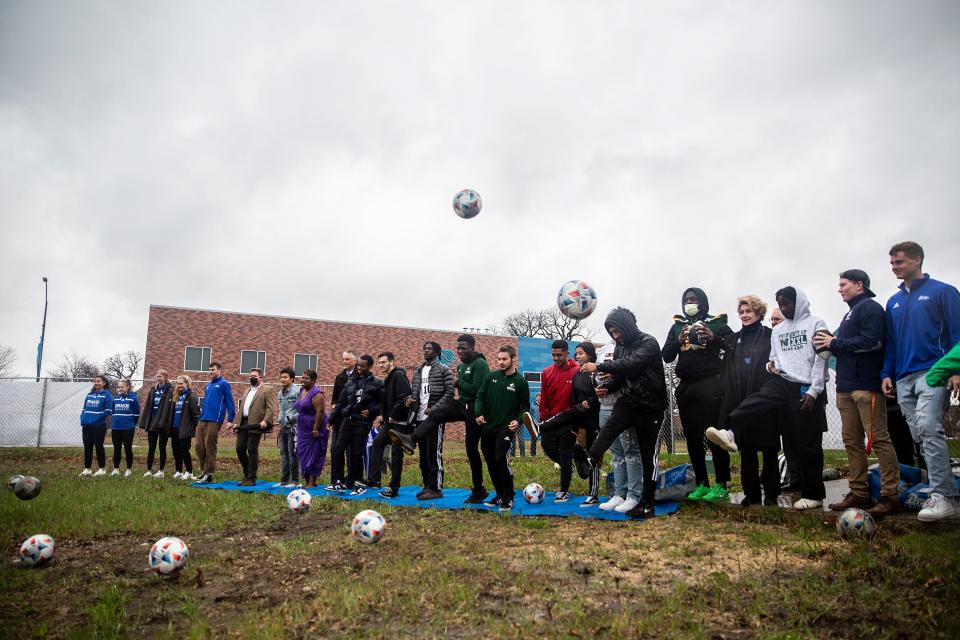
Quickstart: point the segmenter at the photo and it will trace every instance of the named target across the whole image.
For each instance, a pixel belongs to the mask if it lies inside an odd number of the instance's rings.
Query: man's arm
[[[223,379],[220,384],[222,392],[224,395],[227,408],[227,423],[234,423],[236,416],[236,412],[231,385]]]
[[[478,424],[482,426],[485,422],[485,419],[483,415],[485,408],[487,390],[492,376],[488,376],[485,382],[478,391],[476,398],[475,410],[474,411]]]
[[[264,418],[265,426],[271,425],[277,423],[278,405],[276,393],[275,394],[271,387],[269,390],[265,390],[267,394],[266,397],[266,410]]]
[[[485,359],[478,356],[469,364],[472,370],[472,381],[468,381],[464,379],[458,379],[457,383],[461,391],[476,397],[489,374],[489,366]]]
[[[949,352],[929,369],[926,375],[926,383],[935,387],[944,386],[949,378],[960,373],[960,342],[958,342]]]
[[[831,351],[843,353],[864,353],[878,350],[882,348],[886,327],[885,312],[877,305],[869,301],[859,305],[862,309],[859,319],[859,333],[849,338],[840,338],[836,337],[831,340],[829,347]]]
[[[444,391],[442,396],[437,402],[437,404],[449,402],[454,399],[455,382],[453,373],[451,369],[445,365],[442,371],[443,377],[443,381]]]
[[[676,359],[679,353],[680,348],[680,344],[675,327],[675,325],[671,325],[662,350],[662,357],[665,362],[669,363]]]

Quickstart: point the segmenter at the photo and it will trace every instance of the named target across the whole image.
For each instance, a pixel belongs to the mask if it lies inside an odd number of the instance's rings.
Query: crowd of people
[[[276,427],[281,459],[281,486],[316,487],[330,452],[330,491],[359,495],[375,489],[385,499],[399,496],[404,457],[419,453],[420,501],[441,498],[444,486],[443,444],[445,424],[461,421],[472,487],[466,502],[510,510],[515,494],[510,457],[519,431],[525,427],[560,470],[555,502],[569,501],[573,469],[590,487],[581,507],[616,511],[640,518],[651,516],[658,473],[658,434],[669,400],[663,364],[676,361],[676,401],[696,484],[688,500],[729,503],[730,452],[739,452],[744,505],[782,505],[781,493],[795,494],[789,505],[798,510],[821,508],[824,499],[822,434],[826,431],[828,358],[836,357],[836,399],[849,466],[849,493],[829,509],[863,508],[878,516],[899,512],[899,463],[918,461],[927,471],[931,491],[918,516],[922,522],[954,517],[957,492],[942,424],[950,393],[960,393],[960,291],[923,273],[924,249],[908,240],[890,248],[890,265],[901,286],[883,307],[875,301],[868,274],[856,268],[839,273],[839,295],[850,306],[834,335],[811,311],[808,297],[794,285],[779,289],[766,327],[767,305],[755,294],[737,298],[740,331],[733,332],[725,315],[711,315],[707,292],[692,286],[681,294],[681,313],[673,317],[663,344],[639,329],[633,312],[618,306],[603,322],[611,341],[599,348],[588,340],[577,344],[571,359],[567,342],[557,339],[550,348],[554,363],[542,372],[537,412],[531,412],[528,382],[517,370],[517,353],[513,345],[500,346],[492,369],[469,333],[457,337],[457,374],[440,361],[441,345],[430,340],[422,346],[423,360],[410,379],[389,350],[373,356],[346,351],[328,403],[314,369],[304,370],[297,385],[293,369],[281,369],[279,389],[265,383],[261,369],[251,369],[248,387],[236,402],[219,363],[212,362],[202,403],[191,389],[191,378],[182,374],[171,384],[166,371],[160,370],[141,407],[128,379],[120,382],[115,397],[105,376],[97,376],[83,408],[84,476],[106,476],[104,441],[110,415],[114,450],[112,475],[120,475],[121,452],[126,453],[125,477],[132,474],[134,428],[148,434],[147,476],[163,477],[169,440],[179,479],[214,483],[218,437],[224,428],[234,431],[244,487],[257,484],[260,441]],[[613,496],[601,503],[599,492],[601,463],[608,448],[612,452]],[[867,455],[876,452],[882,485],[880,501],[871,500],[867,479]],[[888,429],[888,405],[902,413],[905,434]],[[789,465],[782,482],[777,461],[781,447]],[[708,474],[705,442],[713,457],[713,485]],[[384,463],[389,467],[389,481],[382,485]],[[189,447],[194,439],[198,474]],[[485,487],[484,462],[493,492]],[[91,471],[94,450],[100,470]],[[159,471],[152,470],[159,449]]]

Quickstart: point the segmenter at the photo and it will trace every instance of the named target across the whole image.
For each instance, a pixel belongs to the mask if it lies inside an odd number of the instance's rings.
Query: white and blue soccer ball
[[[357,514],[352,521],[351,530],[354,539],[364,544],[370,544],[378,542],[384,535],[386,526],[386,522],[382,515],[375,511],[371,510],[364,510]]]
[[[864,510],[857,508],[849,508],[842,512],[838,518],[837,523],[837,529],[843,539],[871,539],[876,532],[876,523],[872,516]]]
[[[523,499],[529,504],[539,504],[543,502],[545,494],[543,486],[538,483],[530,483],[523,489]]]
[[[453,203],[453,207],[456,214],[462,218],[469,219],[474,217],[479,214],[482,207],[482,201],[480,196],[476,191],[469,189],[463,189],[454,196]]]
[[[184,541],[176,537],[162,537],[156,541],[151,548],[148,556],[149,568],[159,574],[168,575],[177,572],[187,563],[189,556],[189,549]]]
[[[15,495],[22,500],[31,500],[38,496],[41,490],[41,482],[38,478],[31,476],[23,476],[13,489]]]
[[[310,508],[312,497],[308,491],[302,489],[295,489],[286,496],[286,503],[288,508],[295,513],[306,513]]]
[[[22,544],[20,548],[19,555],[21,564],[28,566],[38,566],[50,560],[55,553],[56,543],[52,537],[46,534],[36,534],[27,538]]]
[[[597,299],[595,290],[585,282],[578,280],[570,280],[562,285],[557,296],[557,303],[560,310],[564,315],[573,319],[582,319],[587,317],[596,309]]]

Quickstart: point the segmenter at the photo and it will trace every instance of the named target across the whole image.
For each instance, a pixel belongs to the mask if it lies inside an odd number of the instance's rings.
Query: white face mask
[[[689,304],[684,304],[684,313],[689,317],[695,317],[699,312],[699,304],[691,304],[687,303]]]

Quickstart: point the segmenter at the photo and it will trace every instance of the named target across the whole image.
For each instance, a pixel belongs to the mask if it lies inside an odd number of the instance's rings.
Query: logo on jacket
[[[918,297],[918,301],[925,301],[930,299],[930,297],[926,295],[922,295]]]
[[[516,392],[515,383],[511,382],[511,383],[507,385],[507,390],[512,392]]]
[[[896,309],[900,307],[899,302],[897,302],[893,305],[892,309]]]

